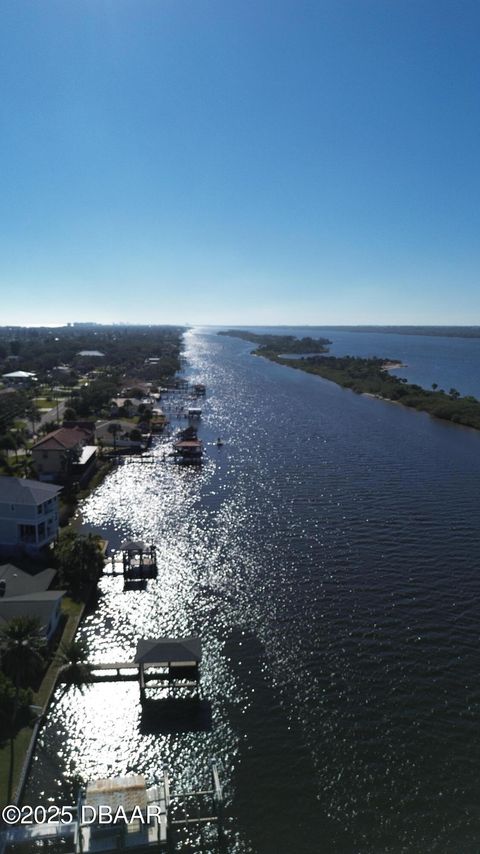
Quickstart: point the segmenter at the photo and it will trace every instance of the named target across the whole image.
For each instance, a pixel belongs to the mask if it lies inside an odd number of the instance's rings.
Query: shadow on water
[[[141,735],[167,734],[193,732],[204,732],[212,730],[212,709],[209,700],[197,698],[168,697],[159,699],[148,699],[143,701],[139,729]]]

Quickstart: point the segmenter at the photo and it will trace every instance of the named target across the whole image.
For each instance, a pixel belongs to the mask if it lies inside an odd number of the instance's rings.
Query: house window
[[[20,524],[19,527],[19,538],[21,543],[28,544],[36,544],[36,527],[33,525]]]
[[[38,539],[41,543],[45,538],[45,524],[43,521],[38,527]]]
[[[42,455],[43,457],[43,459],[48,459],[48,452],[44,451]]]

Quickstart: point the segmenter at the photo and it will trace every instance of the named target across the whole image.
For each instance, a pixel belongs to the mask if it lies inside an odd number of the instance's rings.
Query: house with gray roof
[[[0,597],[0,626],[5,625],[13,619],[21,617],[30,617],[38,620],[42,631],[47,641],[51,640],[59,624],[61,616],[61,602],[66,591],[49,590],[12,597]]]
[[[0,549],[4,552],[23,550],[34,554],[55,540],[59,528],[58,505],[58,495],[61,490],[60,486],[22,478],[4,476],[0,476]]]
[[[50,586],[56,574],[56,570],[49,568],[42,571],[38,572],[33,575],[10,563],[0,565],[0,598],[20,596],[41,592],[45,592]]]

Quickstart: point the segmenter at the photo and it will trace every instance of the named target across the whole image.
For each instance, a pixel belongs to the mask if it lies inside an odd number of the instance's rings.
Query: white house
[[[28,385],[34,382],[38,382],[35,373],[30,372],[20,371],[16,371],[2,374],[3,380],[9,384],[14,385]]]
[[[5,476],[0,476],[0,547],[4,550],[20,548],[30,552],[34,552],[49,544],[56,538],[59,526],[58,507],[58,497],[61,487],[32,480]]]

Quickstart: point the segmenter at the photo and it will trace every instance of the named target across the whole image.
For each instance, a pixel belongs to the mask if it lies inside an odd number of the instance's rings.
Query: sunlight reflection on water
[[[182,469],[163,457],[171,439],[160,438],[154,448],[155,466],[122,465],[81,507],[83,525],[105,535],[114,548],[126,537],[156,543],[159,575],[144,591],[124,592],[121,578],[103,577],[98,604],[80,627],[95,659],[130,659],[140,636],[201,634],[203,644],[202,687],[211,709],[211,726],[185,732],[164,731],[143,719],[136,683],[98,684],[81,696],[68,694],[53,706],[41,735],[28,794],[29,800],[71,790],[76,779],[141,770],[152,782],[165,764],[180,785],[202,782],[212,756],[220,760],[232,811],[229,851],[255,850],[262,854],[336,852],[476,851],[480,825],[473,813],[480,748],[473,735],[480,705],[476,690],[480,581],[471,555],[480,552],[478,486],[480,472],[479,435],[451,428],[411,411],[359,397],[319,379],[252,358],[243,342],[188,332],[186,346],[191,378],[208,384],[200,433],[207,443],[207,460],[200,470]]]

